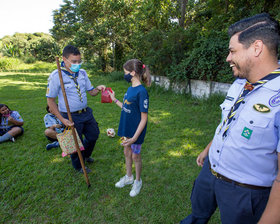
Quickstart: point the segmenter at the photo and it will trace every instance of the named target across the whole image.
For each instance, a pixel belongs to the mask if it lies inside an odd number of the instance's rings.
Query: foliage
[[[11,72],[15,71],[24,72],[49,72],[49,73],[56,69],[56,65],[55,64],[37,61],[36,62],[31,64],[31,61],[35,60],[31,57],[29,58],[25,58],[25,60],[20,59],[16,58],[6,57],[0,57],[0,71],[4,71]]]
[[[0,57],[0,71],[6,71],[18,68],[18,65],[21,63],[19,59],[7,57]]]
[[[194,42],[194,47],[193,51],[187,53],[186,58],[182,60],[178,66],[173,66],[171,72],[168,74],[170,78],[178,80],[192,79],[205,80],[224,82],[229,82],[234,80],[231,75],[231,71],[227,62],[226,63],[226,58],[228,53],[227,44],[228,40],[224,37],[222,33],[213,33],[209,36],[200,38]]]
[[[23,60],[32,62],[31,61],[33,57],[36,60],[50,62],[54,61],[54,57],[59,54],[61,54],[60,45],[56,42],[54,38],[48,34],[40,33],[29,34],[29,33],[24,34],[20,33],[17,33],[12,36],[6,36],[2,38],[2,46],[1,51],[5,56],[23,58]],[[24,58],[29,58],[27,59]]]
[[[161,0],[136,1],[126,0],[106,0],[102,1],[86,0],[64,0],[64,4],[54,12],[54,25],[52,32],[56,40],[77,45],[84,53],[85,59],[93,61],[98,68],[104,71],[121,70],[123,63],[130,58],[139,58],[152,69],[152,74],[168,76],[175,79],[197,78],[208,80],[231,82],[231,78],[229,69],[225,62],[227,45],[226,30],[229,25],[245,17],[263,12],[270,12],[276,19],[280,19],[279,6],[276,0],[271,1],[265,0],[260,1],[230,0],[225,1],[215,0]]]
[[[92,187],[87,188],[84,177],[72,169],[70,158],[61,158],[61,152],[59,148],[46,151],[45,147],[48,142],[44,135],[44,125],[43,118],[45,114],[46,99],[45,94],[47,83],[48,73],[37,72],[33,73],[16,72],[0,73],[0,98],[13,110],[18,110],[25,122],[23,136],[17,138],[15,143],[9,142],[1,143],[0,164],[0,223],[132,223],[177,223],[191,212],[190,197],[193,183],[200,170],[195,161],[196,157],[210,141],[220,118],[219,105],[223,99],[216,96],[208,101],[196,99],[163,91],[156,87],[148,88],[150,99],[149,120],[146,137],[142,149],[143,169],[142,173],[143,187],[140,194],[134,198],[129,197],[130,185],[122,189],[115,188],[114,184],[125,174],[124,156],[117,137],[109,138],[106,134],[106,128],[113,128],[117,130],[121,109],[114,104],[101,104],[99,95],[95,97],[88,96],[88,105],[93,108],[94,115],[99,124],[100,130],[100,135],[93,154],[95,160],[94,164],[86,164],[92,171],[88,176]],[[112,87],[118,99],[121,99],[129,85],[124,81],[114,81],[107,75],[99,76],[90,74],[90,79],[94,86],[101,84]],[[220,223],[218,210],[208,223],[212,224]],[[45,63],[51,70],[53,65]]]

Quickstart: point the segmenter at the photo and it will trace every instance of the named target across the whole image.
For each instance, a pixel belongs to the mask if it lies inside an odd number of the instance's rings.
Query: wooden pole
[[[75,145],[78,155],[82,168],[88,187],[90,187],[90,184],[87,173],[85,169],[84,161],[80,150],[74,126],[71,126],[71,129],[75,144]],[[67,98],[63,81],[61,70],[60,66],[59,57],[56,57],[57,68],[58,70],[60,82],[61,87],[64,98],[65,103],[67,111],[69,121],[73,123],[72,117],[71,115],[69,106]]]

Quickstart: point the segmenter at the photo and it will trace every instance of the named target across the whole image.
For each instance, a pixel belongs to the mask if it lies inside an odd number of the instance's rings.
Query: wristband
[[[117,103],[119,101],[116,99],[115,98],[114,103]]]

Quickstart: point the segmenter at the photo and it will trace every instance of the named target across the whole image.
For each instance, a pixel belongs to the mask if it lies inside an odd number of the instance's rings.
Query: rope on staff
[[[63,80],[62,76],[61,67],[60,69],[59,57],[55,57],[57,65],[58,72],[60,81],[61,88],[63,95],[67,111],[69,121],[73,123],[72,117],[71,115],[69,106],[66,94]],[[78,155],[82,168],[88,187],[90,187],[90,183],[88,177],[85,167],[84,161],[80,150],[76,134],[74,126],[71,126],[71,129],[75,144],[75,145]]]

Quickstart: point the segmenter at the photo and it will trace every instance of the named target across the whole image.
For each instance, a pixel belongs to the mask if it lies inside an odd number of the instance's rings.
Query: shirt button
[[[242,101],[242,104],[245,104],[245,101]]]
[[[236,120],[236,118],[233,118],[233,120]]]
[[[225,107],[223,107],[223,110],[225,110]]]
[[[214,167],[216,167],[215,163],[213,166]]]
[[[221,151],[217,150],[217,154],[218,153]]]
[[[252,120],[248,123],[253,124],[254,122]]]

